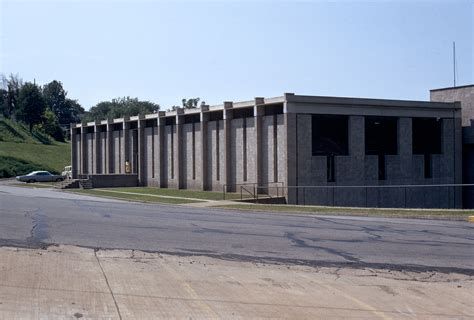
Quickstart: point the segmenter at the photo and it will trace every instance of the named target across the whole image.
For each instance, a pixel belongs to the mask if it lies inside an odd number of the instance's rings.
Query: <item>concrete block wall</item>
[[[112,135],[113,137],[112,151],[113,157],[113,173],[119,174],[124,173],[124,158],[123,160],[124,153],[123,130],[114,130]]]
[[[145,171],[144,174],[145,180],[144,185],[157,187],[159,184],[159,168],[158,153],[156,148],[158,144],[156,140],[158,140],[157,127],[148,127],[144,129],[144,159],[145,165],[143,170]]]
[[[201,129],[201,124],[199,123],[191,124],[193,123],[183,124],[183,160],[182,164],[183,184],[183,188],[198,189],[202,187],[202,172],[201,151],[200,144],[201,146],[201,137],[200,133]]]
[[[94,172],[95,166],[95,143],[94,134],[92,133],[87,133],[86,136],[87,142],[86,140],[87,148],[87,172],[84,173],[92,174],[96,172]]]
[[[208,121],[207,140],[207,172],[208,186],[209,190],[221,191],[225,183],[225,159],[224,136],[224,120],[219,120],[217,121]]]
[[[436,188],[369,188],[343,188],[339,186],[374,186],[416,184],[424,185],[437,184],[460,183],[455,174],[456,139],[455,124],[455,119],[442,119],[442,155],[432,155],[432,178],[424,178],[424,155],[412,155],[412,134],[410,118],[400,118],[398,134],[398,155],[385,155],[386,175],[385,180],[379,180],[378,173],[378,156],[365,155],[365,129],[363,116],[349,116],[349,156],[335,156],[335,182],[327,182],[327,156],[312,156],[311,127],[311,114],[297,114],[297,157],[298,161],[297,180],[298,186],[338,186],[338,188],[300,188],[293,201],[302,204],[349,206],[404,207],[431,207],[435,208],[460,207],[462,192],[453,188],[442,187]]]
[[[174,188],[178,188],[179,179],[178,178],[178,169],[177,169],[179,165],[177,157],[177,150],[178,146],[177,137],[177,125],[169,125],[164,127],[164,144],[163,148],[164,154],[164,159],[162,169],[164,174],[163,179],[163,187]]]
[[[105,173],[106,165],[106,148],[107,144],[106,137],[106,133],[104,132],[100,132],[98,136],[100,141],[98,149],[98,153],[96,157],[96,161],[98,162],[98,169],[99,169],[96,173],[104,174]]]

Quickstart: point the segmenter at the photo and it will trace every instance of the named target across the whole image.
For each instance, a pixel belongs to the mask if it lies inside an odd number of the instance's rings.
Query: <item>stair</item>
[[[57,183],[55,183],[54,187],[60,189],[73,189],[78,188],[87,189],[91,189],[93,188],[92,181],[88,179],[68,179]]]
[[[80,188],[85,189],[91,189],[93,188],[92,181],[89,179],[83,179],[79,180],[79,182]]]

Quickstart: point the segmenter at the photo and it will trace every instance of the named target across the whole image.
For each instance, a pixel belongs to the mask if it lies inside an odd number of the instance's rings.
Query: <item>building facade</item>
[[[183,109],[122,119],[107,120],[73,125],[71,129],[73,175],[126,174],[126,163],[130,165],[130,174],[137,174],[138,185],[168,188],[239,191],[242,186],[261,186],[260,193],[284,193],[287,203],[352,206],[405,207],[431,207],[448,208],[461,207],[463,193],[456,188],[438,187],[389,187],[397,185],[432,185],[461,183],[462,175],[461,146],[461,109],[459,103],[428,102],[307,96],[286,94],[276,98],[256,98],[252,101],[226,102],[217,106],[203,106],[198,109]]]
[[[463,160],[463,184],[474,184],[474,85],[463,86],[453,87],[430,90],[430,100],[437,102],[453,102],[457,101],[461,103],[462,115],[462,132],[463,148],[462,152]],[[465,187],[463,194],[463,207],[468,208],[474,208],[474,187]]]

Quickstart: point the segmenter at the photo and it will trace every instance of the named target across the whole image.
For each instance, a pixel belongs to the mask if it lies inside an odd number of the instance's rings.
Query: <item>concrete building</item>
[[[117,119],[73,125],[71,129],[73,176],[107,174],[134,179],[138,185],[174,188],[239,191],[241,186],[251,189],[252,184],[265,187],[259,191],[275,194],[277,185],[279,193],[283,192],[288,203],[353,206],[404,207],[435,207],[446,208],[461,207],[463,193],[456,187],[389,187],[393,185],[429,185],[461,183],[462,175],[461,146],[461,108],[459,103],[429,102],[327,97],[286,94],[280,97],[262,98],[240,102],[225,102],[221,105],[138,116],[127,119]],[[130,161],[131,173],[125,174],[125,161]]]
[[[453,87],[430,90],[430,100],[437,102],[452,102],[459,101],[461,104],[462,123],[463,155],[463,184],[474,184],[474,85]],[[463,194],[464,204],[462,205],[466,208],[474,208],[474,187],[465,187]]]

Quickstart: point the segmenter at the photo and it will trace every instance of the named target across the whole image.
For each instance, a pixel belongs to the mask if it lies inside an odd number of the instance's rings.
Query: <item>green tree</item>
[[[38,125],[40,130],[54,138],[55,140],[64,142],[64,134],[59,124],[57,117],[53,111],[48,108],[43,112],[41,124]]]
[[[85,121],[90,121],[116,118],[134,116],[141,114],[146,114],[155,113],[159,111],[160,107],[159,105],[149,101],[141,101],[136,98],[125,97],[121,98],[118,98],[111,101],[106,101],[98,103],[97,105],[93,107],[87,112],[82,120]]]
[[[67,93],[63,87],[62,82],[55,80],[43,86],[42,94],[49,109],[55,114],[60,125],[67,125],[73,122],[78,122],[81,114],[83,114],[85,111],[76,100],[72,100],[67,97]]]
[[[43,118],[43,114],[46,108],[46,105],[42,96],[40,88],[35,84],[28,82],[21,87],[18,97],[18,107],[16,111],[18,118],[28,124],[30,132],[32,132],[33,126],[42,122]]]
[[[2,89],[6,91],[6,95],[3,98],[3,108],[2,106],[4,116],[7,118],[15,118],[16,111],[18,104],[19,92],[23,84],[22,79],[18,75],[10,74],[8,78],[2,73],[0,76],[1,85]]]
[[[198,96],[197,98],[193,98],[187,99],[183,98],[182,100],[182,104],[183,108],[188,109],[197,108],[198,103],[200,100],[200,98]],[[204,104],[204,101],[203,102]]]

